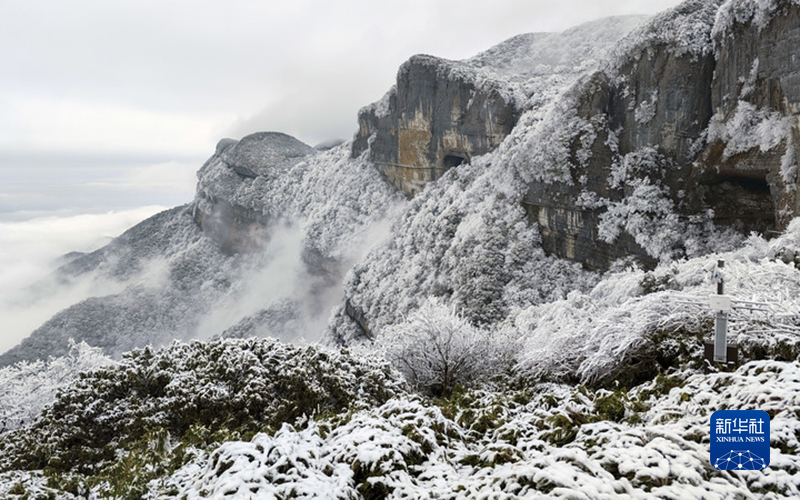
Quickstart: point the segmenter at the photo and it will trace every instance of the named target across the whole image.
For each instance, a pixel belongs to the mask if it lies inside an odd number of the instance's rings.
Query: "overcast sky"
[[[537,31],[559,31],[583,22],[611,15],[655,13],[676,4],[677,0],[465,0],[165,0],[1,0],[0,11],[0,154],[59,153],[151,157],[167,162],[178,157],[209,156],[220,136],[238,137],[259,130],[281,130],[311,144],[334,138],[350,138],[355,129],[358,108],[380,98],[393,83],[398,66],[414,53],[427,53],[453,59],[466,58],[516,34]]]

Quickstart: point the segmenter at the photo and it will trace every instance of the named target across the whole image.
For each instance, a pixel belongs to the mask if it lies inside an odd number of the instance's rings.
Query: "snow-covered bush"
[[[436,405],[421,399],[404,396],[391,399],[379,407],[356,411],[352,415],[320,419],[243,438],[232,438],[199,453],[172,473],[161,471],[150,483],[143,483],[136,496],[98,484],[72,494],[64,476],[47,484],[47,477],[40,471],[0,472],[0,497],[100,498],[165,499],[240,498],[412,499],[611,498],[627,500],[653,498],[720,499],[795,499],[800,493],[799,433],[800,367],[797,362],[763,361],[748,363],[732,373],[694,374],[662,378],[629,391],[591,391],[586,388],[544,383],[531,391],[508,394],[467,392]],[[751,409],[758,407],[771,415],[770,466],[763,471],[719,472],[708,464],[709,415],[717,409]]]
[[[472,387],[484,385],[512,368],[514,347],[504,335],[476,327],[434,298],[427,302],[404,322],[388,327],[380,340],[389,358],[404,375],[413,388],[424,393],[437,396],[448,396],[457,385]]]
[[[36,419],[43,409],[54,401],[57,391],[76,380],[81,372],[93,370],[111,364],[112,360],[101,353],[101,349],[92,347],[83,342],[77,343],[70,341],[69,353],[62,357],[51,357],[46,361],[41,360],[30,363],[25,361],[0,369],[0,434],[20,428]]]
[[[648,178],[631,180],[629,186],[633,191],[621,201],[610,203],[607,211],[602,214],[598,226],[599,239],[608,243],[613,243],[623,230],[634,237],[635,241],[650,255],[660,260],[668,260],[674,257],[675,247],[682,242],[684,234],[682,225],[673,203],[664,187],[651,183]]]
[[[174,440],[183,438],[199,426],[215,431],[221,429],[244,433],[279,427],[304,415],[340,412],[352,407],[380,404],[401,391],[400,377],[386,362],[354,357],[345,351],[336,352],[317,347],[301,347],[281,343],[273,339],[251,339],[184,343],[177,342],[157,352],[149,348],[130,353],[118,364],[86,374],[59,394],[54,404],[43,412],[42,417],[29,427],[0,436],[0,471],[12,468],[92,471],[114,462],[118,448],[138,441],[155,429],[164,429]]]
[[[586,383],[606,383],[616,381],[630,387],[671,368],[685,367],[702,360],[703,339],[710,337],[713,330],[713,317],[706,298],[717,290],[713,272],[719,259],[725,261],[725,292],[739,300],[769,303],[765,312],[733,311],[729,323],[729,339],[738,342],[742,359],[795,359],[800,353],[800,317],[797,313],[800,300],[800,223],[794,221],[784,234],[769,242],[754,234],[737,250],[660,265],[652,272],[628,269],[609,274],[590,292],[571,292],[565,299],[520,310],[513,319],[526,347],[517,372],[535,379],[575,380]]]

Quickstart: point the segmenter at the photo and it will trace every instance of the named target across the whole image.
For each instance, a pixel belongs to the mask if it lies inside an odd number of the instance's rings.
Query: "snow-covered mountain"
[[[609,18],[557,33],[519,35],[463,62],[415,55],[399,69],[396,85],[378,102],[361,109],[354,139],[329,149],[310,147],[282,133],[262,132],[237,141],[224,139],[198,173],[197,195],[191,204],[162,213],[134,227],[106,247],[65,264],[47,286],[66,287],[85,279],[106,283],[113,292],[84,300],[57,314],[0,359],[0,414],[8,431],[0,441],[0,493],[11,494],[16,483],[39,493],[55,487],[63,495],[113,495],[116,487],[151,498],[234,496],[360,498],[626,497],[791,498],[800,492],[800,419],[800,231],[797,164],[800,137],[800,0],[689,0],[653,18]],[[769,410],[774,427],[771,472],[738,476],[713,470],[706,460],[709,413],[722,407]],[[722,278],[728,293],[759,308],[732,315],[730,337],[738,344],[741,367],[734,373],[707,373],[702,342],[712,334],[714,316],[704,302]],[[301,348],[250,337],[318,341],[327,346]],[[447,345],[449,369],[442,375],[432,354]],[[286,400],[295,404],[282,420],[264,416]],[[125,459],[138,475],[115,482]],[[231,409],[229,421],[203,410],[204,406]],[[179,408],[188,404],[198,415],[181,421]],[[78,369],[98,368],[75,382]],[[72,490],[49,482],[77,483]]]

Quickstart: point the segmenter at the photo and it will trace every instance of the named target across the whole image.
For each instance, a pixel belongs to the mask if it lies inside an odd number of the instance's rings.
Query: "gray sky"
[[[380,98],[393,83],[398,66],[414,53],[427,53],[453,59],[466,58],[516,34],[537,31],[559,31],[586,21],[617,14],[652,14],[679,3],[675,0],[385,0],[226,0],[1,0],[0,11],[0,154],[127,155],[157,157],[162,160],[210,155],[217,140],[224,136],[238,137],[261,129],[287,132],[311,144],[334,138],[349,138],[355,130],[357,109]]]

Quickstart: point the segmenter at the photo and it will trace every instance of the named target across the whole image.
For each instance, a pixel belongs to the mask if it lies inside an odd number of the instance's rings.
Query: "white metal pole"
[[[723,310],[718,310],[716,314],[715,324],[714,362],[727,363],[727,312]],[[724,295],[724,279],[722,273],[724,266],[724,261],[719,259],[718,266],[717,295]]]

